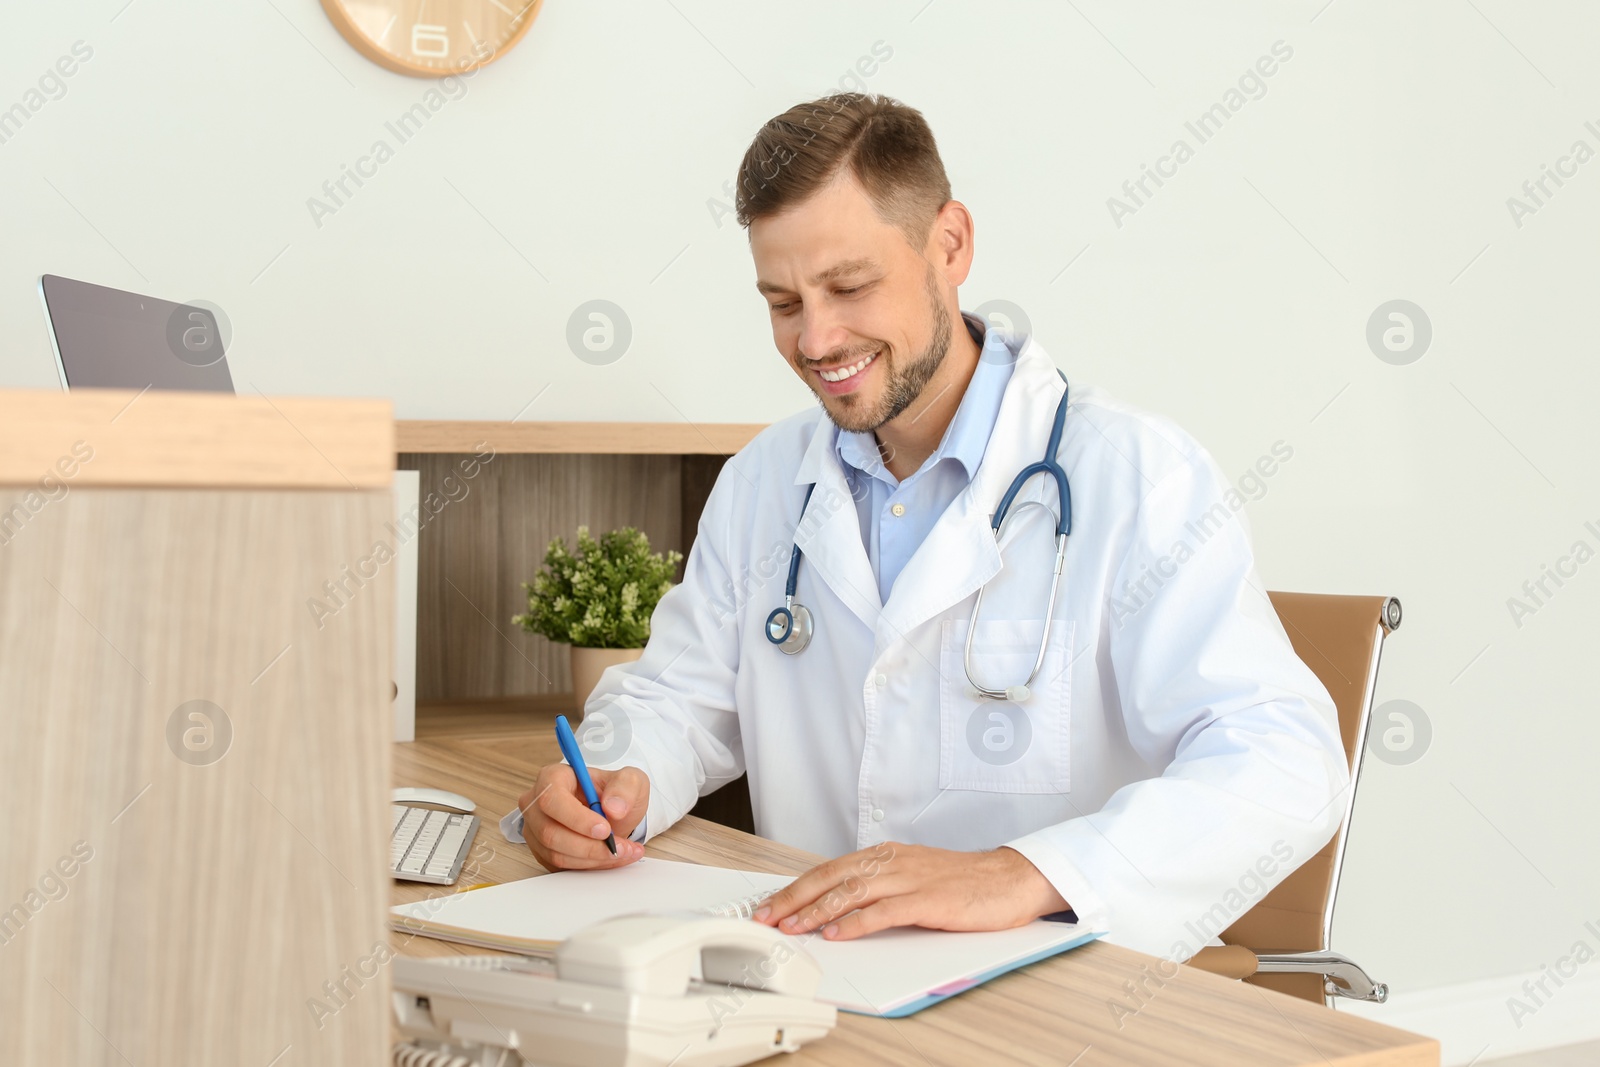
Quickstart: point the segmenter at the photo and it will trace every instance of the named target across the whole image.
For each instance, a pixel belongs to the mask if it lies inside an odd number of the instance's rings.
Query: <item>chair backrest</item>
[[[1302,952],[1328,949],[1336,890],[1352,811],[1384,637],[1400,624],[1400,602],[1388,597],[1272,592],[1268,593],[1294,649],[1326,687],[1335,704],[1343,743],[1350,763],[1351,787],[1336,803],[1343,806],[1340,828],[1331,840],[1221,934],[1225,944],[1245,946],[1257,952]],[[1311,974],[1255,974],[1246,981],[1317,1002],[1323,1001],[1322,977]]]

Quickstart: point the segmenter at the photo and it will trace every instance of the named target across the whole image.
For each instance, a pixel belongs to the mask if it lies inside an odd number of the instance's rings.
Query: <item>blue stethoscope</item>
[[[970,656],[985,587],[980,586],[970,617],[964,651],[964,668],[974,694],[985,698],[1025,701],[1045,658],[1072,517],[1070,489],[1066,473],[1055,458],[1060,445],[1069,399],[1069,389],[1065,388],[1054,417],[1054,422],[1044,458],[1031,464],[1017,474],[998,505],[990,524],[998,543],[1015,497],[1033,475],[1048,474],[1056,483],[1061,509],[1056,525],[1056,555],[1044,628],[1034,666],[1023,684],[991,689],[973,678]],[[795,599],[802,549],[794,544],[785,589],[785,605],[774,609],[766,619],[765,636],[786,655],[797,655],[808,647],[815,631],[812,613]],[[1024,501],[1017,509],[1018,513],[1030,506],[1048,508],[1043,501]],[[807,490],[801,513],[802,521],[814,487],[814,482]]]

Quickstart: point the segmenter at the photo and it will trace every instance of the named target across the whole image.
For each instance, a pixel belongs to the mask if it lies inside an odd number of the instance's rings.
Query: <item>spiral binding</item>
[[[394,1047],[392,1056],[394,1067],[476,1067],[474,1060],[444,1051],[430,1051],[411,1044],[401,1044]]]
[[[432,1050],[413,1043],[394,1045],[392,1060],[395,1067],[526,1067],[527,1061],[517,1053],[505,1048],[486,1047],[471,1057],[452,1053],[448,1049]],[[491,1051],[492,1058],[480,1058]]]
[[[553,960],[547,956],[529,955],[494,956],[486,955],[471,955],[467,956],[455,956],[434,960],[435,963],[471,970],[521,973],[534,976],[548,976],[554,973],[552,967]]]
[[[718,917],[745,919],[752,919],[756,910],[772,894],[764,892],[748,895],[704,909],[706,914]]]

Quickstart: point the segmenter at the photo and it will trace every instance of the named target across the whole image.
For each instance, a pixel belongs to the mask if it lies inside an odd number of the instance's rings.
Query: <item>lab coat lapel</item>
[[[1025,340],[1003,397],[994,429],[975,477],[940,518],[898,576],[883,611],[886,636],[893,639],[960,604],[1001,571],[1002,557],[989,522],[1003,495],[1020,469],[1043,457],[1055,411],[1064,387],[1053,361],[1030,338]],[[1011,507],[1028,500],[1040,500],[1055,508],[1055,489],[1047,475],[1032,478]]]
[[[951,504],[913,554],[896,579],[883,610],[883,624],[878,633],[880,649],[930,619],[968,598],[1000,571],[1002,560],[989,524],[990,509],[983,507],[969,485]]]
[[[794,537],[803,555],[796,598],[815,612],[820,601],[806,595],[807,567],[814,580],[821,580],[869,629],[876,630],[881,610],[877,582],[863,543],[856,506],[833,445],[834,427],[825,415],[819,418],[795,478],[796,485],[816,485]],[[818,626],[827,625],[826,620],[818,618]]]

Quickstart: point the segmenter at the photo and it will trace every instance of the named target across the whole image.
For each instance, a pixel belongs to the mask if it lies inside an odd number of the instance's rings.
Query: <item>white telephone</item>
[[[410,1067],[737,1067],[825,1036],[836,1024],[835,1008],[812,1000],[822,975],[815,961],[790,937],[764,925],[741,919],[639,915],[614,918],[579,932],[557,947],[554,963],[518,956],[457,957],[448,960],[394,959],[393,996],[399,1039],[393,1063]]]

